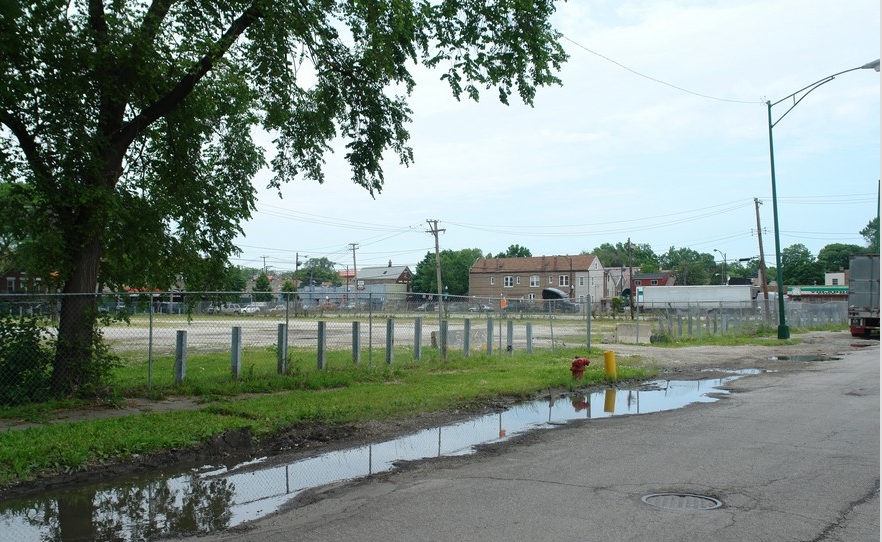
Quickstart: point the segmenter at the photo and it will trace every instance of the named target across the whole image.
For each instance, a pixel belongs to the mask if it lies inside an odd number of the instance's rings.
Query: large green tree
[[[553,1],[465,0],[366,2],[359,0],[55,0],[15,1],[0,2],[0,183],[9,185],[0,190],[1,238],[15,249],[16,264],[34,275],[50,277],[65,294],[94,293],[98,284],[166,288],[181,276],[189,289],[209,288],[224,269],[242,223],[255,209],[254,174],[265,165],[264,152],[249,135],[257,126],[271,135],[274,146],[271,187],[301,176],[322,183],[324,156],[338,140],[343,144],[354,182],[375,195],[383,186],[382,158],[391,150],[405,166],[413,160],[407,128],[411,113],[406,99],[416,84],[412,73],[419,64],[439,70],[457,100],[463,95],[477,100],[481,90],[493,89],[505,104],[513,92],[530,105],[539,86],[560,83],[556,75],[566,56],[549,21],[554,11]],[[95,307],[89,297],[69,295],[62,301],[52,387],[59,395],[75,392],[94,353]]]
[[[328,283],[333,286],[338,286],[342,285],[342,279],[340,275],[334,268],[335,263],[324,257],[318,258],[311,258],[295,273],[295,277],[299,280],[302,285],[310,285],[317,286],[324,283]]]
[[[530,257],[533,255],[529,249],[518,244],[513,244],[508,247],[506,251],[500,253],[495,256],[497,258],[511,258]]]
[[[483,252],[479,249],[463,249],[458,251],[450,250],[443,250],[439,252],[439,259],[441,264],[442,284],[447,288],[446,293],[452,295],[463,296],[468,295],[469,287],[469,271],[472,265],[479,259],[483,257]],[[412,291],[416,293],[436,294],[438,289],[435,254],[429,251],[421,262],[417,264],[412,280]]]
[[[609,268],[622,267],[631,267],[635,269],[635,273],[642,269],[648,272],[658,269],[660,262],[650,245],[644,244],[631,243],[629,248],[629,241],[619,242],[614,245],[610,243],[604,243],[587,253],[597,256],[604,267]]]
[[[824,278],[823,271],[820,265],[806,246],[802,244],[795,244],[785,248],[781,252],[781,260],[782,278],[785,285],[806,285],[823,284]]]
[[[835,243],[824,246],[819,252],[817,258],[817,262],[822,273],[826,273],[835,272],[849,268],[850,256],[856,254],[862,254],[866,252],[868,248],[850,244]]]

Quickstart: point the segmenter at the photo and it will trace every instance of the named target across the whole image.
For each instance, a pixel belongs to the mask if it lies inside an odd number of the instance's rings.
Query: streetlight
[[[773,128],[810,93],[818,87],[831,81],[840,75],[850,72],[863,69],[874,69],[876,73],[880,71],[880,60],[878,59],[872,62],[827,76],[775,102],[767,101],[769,142],[771,174],[773,215],[775,239],[776,270],[778,310],[779,314],[778,339],[787,339],[791,336],[785,321],[784,302],[783,277],[781,262],[780,234],[779,229],[773,139]],[[793,103],[777,120],[773,121],[772,108],[788,99],[793,99]]]
[[[718,249],[714,249],[714,251],[720,253],[723,257],[723,262],[721,278],[721,284],[727,284],[727,278],[726,273],[727,261],[726,254]]]

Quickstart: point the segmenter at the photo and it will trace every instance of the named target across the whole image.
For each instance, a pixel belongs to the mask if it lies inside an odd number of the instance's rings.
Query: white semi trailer
[[[654,286],[637,288],[637,303],[643,311],[662,310],[711,309],[750,309],[754,308],[759,289],[749,285],[697,285],[695,286]]]

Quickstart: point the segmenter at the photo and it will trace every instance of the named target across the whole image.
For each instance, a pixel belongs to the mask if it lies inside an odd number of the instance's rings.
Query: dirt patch
[[[332,425],[313,423],[297,424],[271,437],[255,440],[248,430],[231,431],[214,437],[199,447],[175,449],[134,457],[125,461],[109,461],[92,464],[77,472],[59,473],[39,480],[0,490],[0,499],[32,495],[52,488],[111,479],[119,476],[138,474],[172,466],[184,468],[222,460],[226,462],[258,456],[278,456],[279,461],[289,461],[293,458],[395,438],[424,429],[454,423],[476,415],[504,410],[516,402],[502,397],[491,400],[478,401],[459,409],[428,413],[404,419]],[[643,365],[657,368],[661,375],[681,379],[703,379],[716,370],[723,372],[744,369],[755,369],[779,372],[810,370],[812,363],[793,359],[830,358],[856,348],[878,347],[879,342],[854,339],[846,332],[814,332],[798,336],[802,343],[795,345],[754,346],[703,346],[676,348],[642,345],[597,345],[601,348],[615,351],[619,363]],[[61,423],[130,415],[141,413],[200,408],[201,404],[193,400],[172,398],[161,401],[131,400],[119,408],[77,410],[60,413],[47,423]],[[0,430],[12,430],[38,425],[3,421]],[[552,394],[558,395],[566,390],[550,390],[536,398],[545,398]]]

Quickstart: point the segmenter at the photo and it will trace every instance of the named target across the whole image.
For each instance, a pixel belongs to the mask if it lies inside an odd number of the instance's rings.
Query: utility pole
[[[628,260],[629,272],[629,287],[630,291],[629,302],[630,315],[632,320],[636,319],[635,318],[634,313],[634,308],[636,292],[634,286],[635,283],[633,279],[633,270],[631,256],[632,247],[631,242],[629,236],[627,243]]]
[[[358,243],[349,243],[349,246],[352,252],[353,264],[353,282],[355,285],[355,299],[354,301],[355,305],[357,311],[358,309],[358,285],[357,278],[356,255],[356,250],[358,247]],[[347,278],[347,284],[349,279]]]
[[[762,238],[762,233],[760,220],[759,207],[762,203],[758,198],[754,198],[755,203],[759,257],[759,270],[762,287],[764,303],[764,314],[766,323],[770,323],[770,317],[768,283],[766,273],[766,267],[764,257]],[[779,284],[779,290],[778,295],[781,295]]]
[[[263,273],[265,274],[267,273],[266,264],[266,256],[261,256],[261,257],[263,260]]]
[[[431,233],[434,237],[435,243],[435,252],[436,274],[438,297],[439,301],[438,305],[439,311],[439,324],[443,316],[443,291],[441,277],[440,251],[439,248],[439,232],[447,231],[444,229],[438,229],[438,220],[433,220],[427,219],[430,229],[427,233]]]

